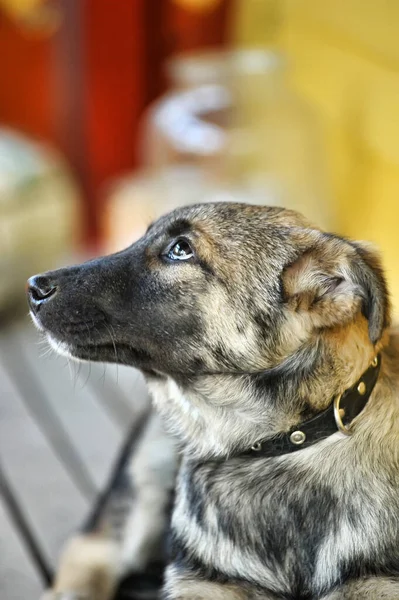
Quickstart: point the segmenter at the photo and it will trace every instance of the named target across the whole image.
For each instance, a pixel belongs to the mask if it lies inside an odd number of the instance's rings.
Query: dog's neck
[[[326,409],[334,397],[353,385],[370,363],[376,351],[370,344],[365,343],[363,331],[360,327],[357,336],[352,324],[350,333],[329,331],[304,345],[277,367],[259,374],[249,375],[203,375],[191,380],[189,384],[179,384],[172,378],[149,383],[156,404],[162,413],[168,427],[181,443],[189,455],[203,459],[226,458],[250,448],[257,440],[266,440],[289,430],[294,426]],[[335,348],[338,343],[341,349],[339,354]]]

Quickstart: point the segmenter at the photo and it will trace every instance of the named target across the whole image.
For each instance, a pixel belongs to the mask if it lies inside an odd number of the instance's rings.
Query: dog
[[[399,599],[399,336],[390,326],[390,303],[380,259],[374,247],[321,231],[298,213],[286,209],[229,203],[210,203],[177,209],[150,225],[145,235],[126,250],[79,265],[35,276],[28,281],[28,299],[33,320],[57,352],[79,360],[119,362],[143,371],[156,409],[127,465],[125,484],[112,492],[99,529],[76,537],[65,551],[52,592],[57,598],[110,599],[117,582],[125,573],[143,571],[158,553],[165,530],[169,528],[169,555],[161,596],[164,600],[354,600]],[[124,492],[127,506],[116,526],[109,516]],[[175,497],[169,526],[166,509],[173,493]],[[135,493],[128,492],[133,481]]]

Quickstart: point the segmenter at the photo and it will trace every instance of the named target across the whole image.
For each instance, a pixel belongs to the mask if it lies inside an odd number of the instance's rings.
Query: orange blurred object
[[[162,64],[171,53],[194,48],[223,45],[227,36],[228,9],[232,0],[218,0],[211,11],[208,0],[208,10],[193,11],[171,0],[139,0],[112,3],[107,0],[86,0],[80,3],[61,0],[54,2],[0,0],[0,56],[8,59],[0,61],[0,122],[28,135],[51,143],[63,152],[77,175],[84,192],[82,211],[88,243],[97,242],[101,233],[100,225],[104,202],[103,186],[110,180],[122,173],[133,169],[138,165],[137,146],[138,124],[145,107],[165,91]],[[54,28],[44,28],[43,9],[57,9],[58,19]]]
[[[197,12],[205,12],[214,10],[218,5],[220,5],[222,0],[172,0],[173,3],[186,9]]]

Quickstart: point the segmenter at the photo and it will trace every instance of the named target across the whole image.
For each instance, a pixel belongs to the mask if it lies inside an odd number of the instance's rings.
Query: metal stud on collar
[[[364,395],[365,394],[367,390],[366,385],[363,380],[361,383],[360,381],[357,387],[357,390],[360,395]]]
[[[294,444],[296,445],[300,445],[304,443],[306,439],[306,434],[302,431],[298,430],[291,433],[290,437],[290,441]]]
[[[259,452],[262,448],[262,444],[261,442],[257,442],[252,445],[251,450],[256,451],[254,452]]]

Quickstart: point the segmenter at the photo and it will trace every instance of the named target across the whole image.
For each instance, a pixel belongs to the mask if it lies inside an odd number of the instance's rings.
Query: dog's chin
[[[65,342],[59,341],[54,338],[51,334],[47,333],[46,336],[49,344],[54,351],[60,355],[77,361],[84,360],[76,355],[73,350],[73,346]]]

